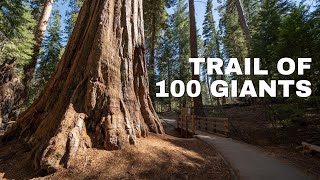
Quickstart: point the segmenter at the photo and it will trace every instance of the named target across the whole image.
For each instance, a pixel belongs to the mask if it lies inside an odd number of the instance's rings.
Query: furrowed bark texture
[[[27,141],[33,149],[33,162],[36,167],[50,172],[54,172],[61,167],[67,167],[75,161],[85,155],[85,150],[90,147],[104,148],[110,150],[114,150],[122,148],[128,144],[135,144],[137,137],[145,137],[150,132],[162,134],[164,132],[161,124],[153,108],[148,91],[147,72],[145,60],[142,0],[86,0],[81,10],[74,30],[58,68],[39,99],[21,116],[11,130],[5,134],[5,139],[16,138],[21,138]]]

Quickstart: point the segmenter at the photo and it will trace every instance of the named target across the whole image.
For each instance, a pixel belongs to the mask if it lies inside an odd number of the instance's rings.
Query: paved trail
[[[251,180],[302,180],[317,179],[317,178],[307,173],[292,165],[279,160],[265,153],[258,148],[254,146],[230,139],[199,131],[196,132],[196,137],[205,142],[213,146],[216,150],[220,152],[221,154],[231,166],[240,179]],[[168,123],[174,126],[176,125],[175,120],[171,119],[163,119]]]

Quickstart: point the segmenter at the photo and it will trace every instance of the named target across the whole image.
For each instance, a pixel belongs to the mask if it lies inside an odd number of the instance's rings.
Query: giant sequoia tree
[[[32,148],[33,152],[32,159],[37,168],[53,172],[61,166],[67,167],[76,160],[82,157],[88,147],[100,147],[111,150],[122,148],[128,144],[135,144],[137,137],[146,136],[148,132],[163,133],[163,129],[152,105],[148,92],[147,73],[145,60],[142,0],[89,0],[84,2],[74,29],[62,58],[56,71],[38,100],[19,118],[17,122],[6,134],[4,138],[8,140],[18,138],[25,140]]]

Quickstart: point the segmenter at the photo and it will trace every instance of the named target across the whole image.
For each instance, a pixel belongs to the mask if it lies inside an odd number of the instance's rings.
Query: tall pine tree
[[[35,81],[36,85],[35,88],[39,93],[44,87],[44,86],[50,78],[53,73],[55,70],[61,56],[61,51],[63,46],[62,43],[62,34],[60,29],[61,27],[61,16],[59,10],[54,10],[49,22],[47,35],[44,40],[42,50],[40,57],[39,65],[36,71],[36,76]]]
[[[258,57],[262,58],[262,67],[270,70],[269,77],[270,79],[275,74],[276,70],[275,71],[277,61],[279,60],[275,55],[275,47],[279,39],[279,30],[281,23],[282,18],[287,14],[288,10],[288,4],[286,0],[270,0],[266,1],[262,1],[261,8],[258,18],[258,22],[257,30],[253,37],[251,56],[254,57]]]
[[[165,28],[167,16],[166,7],[168,4],[167,0],[144,0],[143,2],[144,14],[144,22],[147,53],[149,77],[149,89],[151,98],[154,104],[155,104],[155,99],[156,91],[155,93],[156,75],[156,66],[156,54],[160,39],[160,35],[163,29]]]
[[[212,10],[213,10],[213,4],[212,0],[208,0],[207,2],[205,16],[203,24],[203,28],[204,48],[204,57],[211,58],[213,57],[222,58],[221,52],[220,41],[220,37],[217,31],[216,27]],[[210,76],[206,73],[205,74],[206,83],[208,91],[210,89],[210,85],[214,79],[221,79],[221,77],[215,76]],[[203,71],[206,72],[206,67],[206,65],[203,66]],[[211,101],[212,103],[213,98],[209,92]],[[219,100],[218,103],[219,105]]]
[[[174,79],[175,79],[176,73],[179,69],[177,69],[178,65],[178,61],[174,58],[174,54],[176,53],[173,38],[173,19],[170,15],[167,21],[167,25],[160,39],[159,47],[158,51],[157,72],[159,72],[157,75],[157,81],[167,80],[166,81],[166,89],[170,89],[170,86]],[[173,110],[174,106],[173,98],[171,96],[168,98],[157,98],[156,101],[161,104],[160,108],[165,107],[165,111],[166,110],[170,111]],[[157,92],[159,92],[159,89],[157,89]]]
[[[173,16],[172,15],[173,21],[173,32],[174,46],[176,47],[177,51],[175,58],[178,60],[179,64],[179,75],[178,79],[179,79],[186,83],[190,80],[191,80],[191,70],[190,65],[188,62],[188,58],[190,58],[189,38],[190,38],[189,18],[187,9],[188,7],[185,1],[186,0],[178,0]],[[188,96],[184,96],[184,97],[180,99],[180,106],[187,106],[187,100],[189,100]]]
[[[32,54],[32,48],[34,43],[33,36],[33,29],[35,22],[31,13],[30,4],[26,1],[20,1],[11,1],[13,2],[5,1],[0,3],[0,62],[15,58],[18,69],[17,69],[21,77],[22,75],[21,70],[23,66],[29,62],[31,58]]]
[[[244,60],[248,55],[248,44],[245,36],[239,22],[239,17],[234,0],[227,0],[219,7],[221,16],[220,23],[220,28],[222,32],[223,36],[223,47],[224,57],[227,59],[231,57],[235,57],[239,60],[241,65],[243,66],[244,64]],[[244,82],[245,77],[239,76],[233,76],[231,75],[231,79],[238,79],[240,84],[243,80]]]

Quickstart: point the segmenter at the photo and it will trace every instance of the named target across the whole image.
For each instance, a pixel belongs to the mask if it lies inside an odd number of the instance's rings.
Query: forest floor
[[[269,120],[268,120],[266,112],[266,107],[262,105],[256,105],[252,106],[238,106],[224,109],[224,110],[232,125],[230,136],[233,139],[241,141],[258,146],[271,156],[281,159],[300,167],[306,171],[320,177],[320,154],[302,154],[301,142],[307,142],[319,145],[320,139],[320,116],[319,112],[315,110],[306,112],[304,116],[300,118],[297,122],[293,122],[290,126],[282,128],[274,128]]]
[[[48,176],[40,177],[40,173],[33,170],[28,159],[30,155],[29,149],[19,141],[12,142],[4,146],[0,144],[0,179],[28,179],[32,178],[39,179],[232,179],[229,167],[224,162],[223,158],[210,146],[197,139],[181,139],[174,129],[174,128],[164,123],[167,135],[156,135],[152,134],[147,138],[139,138],[136,146],[130,146],[125,149],[117,151],[109,151],[94,149],[89,150],[86,162],[81,163]]]

